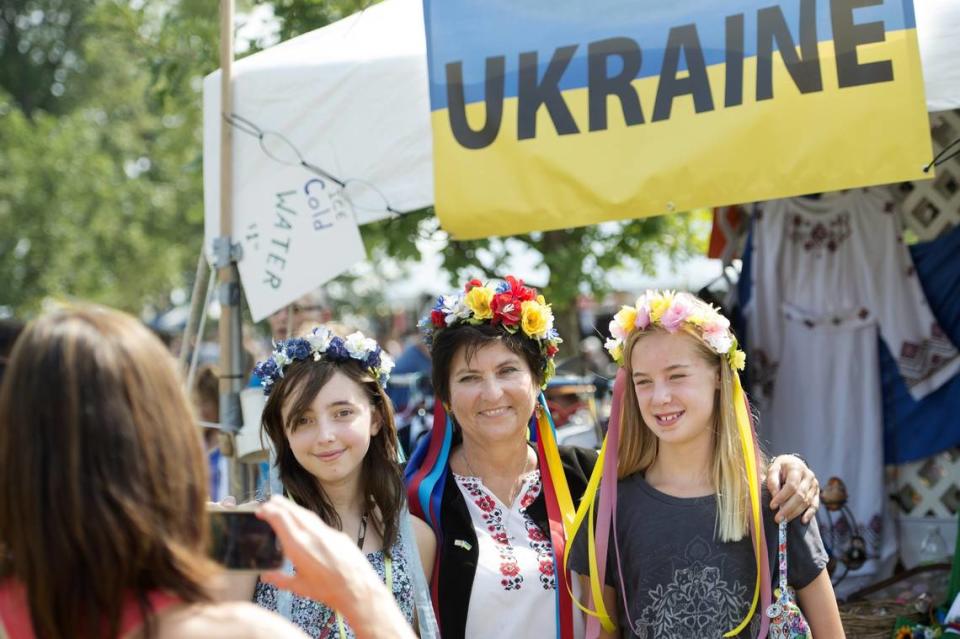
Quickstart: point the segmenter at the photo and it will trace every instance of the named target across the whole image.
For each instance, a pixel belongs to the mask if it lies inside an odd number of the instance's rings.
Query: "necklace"
[[[392,559],[389,553],[384,552],[385,583],[389,592],[393,593],[393,584]],[[361,517],[357,541],[359,549],[362,551],[365,539],[368,519],[368,511],[365,511]],[[347,635],[346,628],[343,616],[337,611],[335,616],[338,632],[339,639],[347,639]]]
[[[508,509],[511,509],[519,493],[523,486],[523,477],[527,472],[528,458],[526,455],[516,482],[511,491],[509,502],[506,504]],[[483,480],[482,476],[474,470],[464,449],[461,448],[461,456],[465,463],[469,472],[473,476]]]
[[[358,548],[362,551],[365,539],[367,526],[368,517],[368,513],[366,510],[361,517],[360,523],[359,527],[357,540]]]

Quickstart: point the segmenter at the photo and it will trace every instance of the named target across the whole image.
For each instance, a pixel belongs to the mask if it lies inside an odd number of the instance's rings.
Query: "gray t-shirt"
[[[715,540],[716,497],[678,498],[658,492],[638,472],[618,482],[617,536],[629,610],[624,615],[612,539],[609,545],[607,583],[617,589],[622,636],[644,639],[664,639],[719,638],[740,623],[749,610],[755,586],[756,565],[749,535],[738,542],[723,543]],[[809,584],[826,566],[827,558],[815,520],[805,526],[796,519],[788,525],[788,583],[798,590]],[[761,498],[773,589],[777,584],[777,525],[769,508],[769,495],[764,491]],[[570,567],[575,573],[587,574],[586,527],[582,527],[571,550]],[[755,637],[759,629],[759,616],[755,614],[750,626],[738,637]]]

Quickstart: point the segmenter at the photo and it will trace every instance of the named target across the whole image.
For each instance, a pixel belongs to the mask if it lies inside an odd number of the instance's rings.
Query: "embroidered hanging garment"
[[[854,522],[844,519],[821,531],[826,545],[842,549],[855,533],[865,538],[869,560],[839,584],[838,594],[846,594],[870,582],[891,566],[897,545],[885,504],[883,468],[882,405],[876,340],[878,332],[896,358],[898,367],[910,394],[919,399],[937,389],[960,369],[960,355],[929,311],[891,202],[872,190],[853,190],[815,200],[798,198],[768,202],[756,219],[752,271],[753,296],[745,311],[747,315],[754,402],[760,412],[760,436],[770,452],[800,452],[823,483],[835,475],[846,483]]]

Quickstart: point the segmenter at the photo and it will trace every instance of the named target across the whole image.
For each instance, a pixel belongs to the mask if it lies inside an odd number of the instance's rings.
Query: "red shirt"
[[[10,639],[36,639],[31,619],[25,591],[22,585],[11,580],[0,583],[0,620]],[[128,594],[125,599],[120,621],[119,637],[123,637],[143,625],[144,621],[137,600],[133,594]],[[148,594],[148,603],[155,614],[167,608],[181,603],[180,599],[172,595],[159,591]]]

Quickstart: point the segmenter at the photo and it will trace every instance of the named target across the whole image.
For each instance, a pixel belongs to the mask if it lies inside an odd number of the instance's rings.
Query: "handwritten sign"
[[[243,249],[243,255],[238,265],[241,280],[253,319],[257,322],[340,274],[366,257],[364,247],[351,205],[341,189],[334,183],[313,175],[301,167],[266,162],[263,169],[273,172],[268,181],[261,175],[256,188],[242,189],[235,203],[236,237]]]

